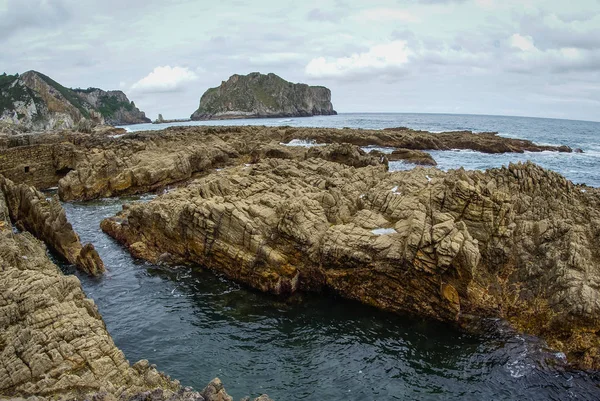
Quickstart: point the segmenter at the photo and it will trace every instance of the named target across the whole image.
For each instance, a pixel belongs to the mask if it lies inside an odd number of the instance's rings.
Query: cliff
[[[67,129],[77,127],[79,123],[86,120],[98,124],[109,124],[116,125],[146,122],[150,122],[121,91],[111,91],[107,92],[94,88],[84,90],[67,88],[43,74],[35,71],[29,71],[21,75],[0,75],[0,121],[8,125],[18,126],[31,130]]]
[[[84,101],[90,104],[102,114],[107,124],[112,125],[136,124],[141,123],[150,123],[151,121],[145,114],[136,107],[134,102],[128,99],[124,92],[120,91],[106,91],[96,88],[90,88],[86,89],[75,89],[74,92]]]
[[[199,108],[191,116],[192,120],[275,117],[301,117],[317,115],[333,115],[337,114],[331,102],[331,91],[325,87],[291,83],[272,73],[266,75],[255,72],[244,76],[235,74],[222,83],[219,87],[208,89],[201,98]]]

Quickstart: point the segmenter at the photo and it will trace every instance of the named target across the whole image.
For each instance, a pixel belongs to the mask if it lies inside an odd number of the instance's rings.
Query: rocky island
[[[127,97],[122,91],[104,91],[98,88],[80,89],[70,89],[63,86],[49,77],[37,71],[29,71],[20,75],[0,75],[0,122],[14,129],[39,131],[37,130],[67,129],[77,127],[82,121],[88,121],[94,124],[104,124],[115,125],[145,123],[152,122]]]
[[[249,118],[287,117],[302,117],[318,115],[333,115],[337,114],[331,102],[331,91],[326,87],[291,83],[272,73],[266,75],[255,72],[247,75],[233,75],[218,87],[209,89],[202,95],[199,107],[191,116],[192,120],[228,119]]]

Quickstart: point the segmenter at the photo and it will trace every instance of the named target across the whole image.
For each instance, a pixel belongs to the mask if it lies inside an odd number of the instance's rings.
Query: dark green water
[[[93,202],[65,204],[69,219],[84,241],[92,241],[109,268],[104,278],[94,279],[79,275],[87,295],[95,300],[117,345],[132,362],[145,358],[184,384],[200,389],[216,376],[223,380],[229,393],[237,400],[245,395],[267,393],[277,401],[300,400],[565,400],[600,400],[599,379],[583,373],[549,370],[542,367],[544,358],[550,356],[535,338],[512,335],[503,339],[467,335],[445,325],[384,313],[356,303],[310,294],[286,302],[271,296],[254,292],[223,278],[197,268],[168,269],[133,260],[127,252],[98,229],[101,219],[115,214],[125,200],[107,199]]]

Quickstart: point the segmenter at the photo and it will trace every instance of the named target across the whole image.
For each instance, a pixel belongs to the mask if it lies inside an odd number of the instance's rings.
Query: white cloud
[[[374,21],[380,22],[383,21],[398,21],[415,23],[416,22],[420,22],[420,19],[406,10],[391,8],[374,8],[370,9],[364,10],[355,16],[355,19],[361,20]]]
[[[374,72],[381,70],[397,68],[403,67],[409,60],[410,56],[414,53],[407,47],[407,42],[402,40],[398,40],[385,44],[375,45],[366,52],[362,53],[355,53],[350,56],[329,60],[323,57],[319,57],[311,60],[305,68],[305,74],[316,77],[341,77]]]
[[[526,52],[536,50],[536,48],[533,42],[533,38],[530,36],[523,36],[516,33],[511,36],[509,40],[512,47],[517,48],[521,50]]]
[[[192,71],[185,67],[172,67],[167,65],[157,67],[148,75],[132,85],[131,89],[133,92],[144,93],[155,93],[174,92],[182,90],[187,83],[197,80],[198,76]]]

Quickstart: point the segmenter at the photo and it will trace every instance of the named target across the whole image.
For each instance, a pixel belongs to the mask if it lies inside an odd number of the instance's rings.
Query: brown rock
[[[560,175],[528,163],[483,172],[458,170],[446,173],[435,169],[416,168],[410,171],[387,173],[384,166],[353,167],[316,158],[300,160],[267,159],[249,168],[231,168],[203,178],[148,203],[132,205],[116,217],[102,221],[103,230],[132,248],[139,256],[155,262],[166,252],[175,259],[202,264],[261,290],[279,294],[327,288],[347,297],[390,311],[408,312],[445,321],[458,322],[463,314],[506,318],[523,331],[541,336],[568,354],[570,360],[582,367],[600,368],[599,339],[594,333],[600,330],[600,291],[594,283],[600,282],[600,255],[595,244],[600,238],[600,197],[596,191],[582,192]]]
[[[76,276],[66,276],[48,259],[44,245],[29,233],[13,234],[7,215],[4,193],[0,191],[0,240],[0,349],[0,399],[25,399],[40,401],[84,399],[98,401],[184,401],[231,400],[217,378],[201,393],[185,388],[151,366],[146,359],[131,366],[121,351],[115,346],[93,301],[86,297]]]
[[[396,161],[401,160],[410,163],[421,165],[436,166],[437,163],[432,156],[428,153],[423,151],[406,149],[396,149],[390,154],[386,155],[389,161]]]
[[[99,275],[105,271],[104,265],[92,244],[82,245],[79,238],[68,221],[64,210],[56,197],[48,198],[34,188],[24,184],[16,184],[0,175],[0,190],[5,198],[11,220],[19,229],[28,231],[41,240],[60,255],[83,271],[91,275]]]
[[[395,157],[432,166],[433,160],[428,155],[407,151],[462,149],[469,149],[491,153],[553,150],[558,151],[571,151],[568,147],[540,146],[529,141],[501,137],[493,133],[479,134],[468,132],[452,132],[436,134],[405,129],[394,131],[317,128],[263,127],[173,127],[159,132],[126,133],[111,127],[97,126],[88,134],[65,131],[43,134],[25,134],[0,139],[1,174],[17,183],[27,183],[38,188],[58,187],[61,200],[83,200],[160,190],[169,185],[185,183],[192,178],[211,173],[217,168],[254,162],[267,158],[301,159],[309,156],[355,163],[357,155],[363,158],[357,166],[386,162],[380,158],[377,162],[373,155],[361,155],[356,147],[373,145],[398,148]],[[309,149],[287,147],[279,144],[298,139],[337,146],[334,152],[330,146]]]

